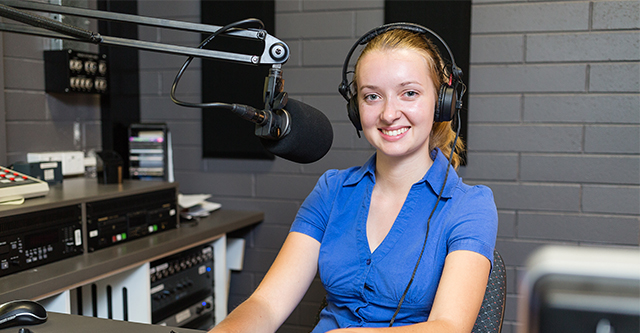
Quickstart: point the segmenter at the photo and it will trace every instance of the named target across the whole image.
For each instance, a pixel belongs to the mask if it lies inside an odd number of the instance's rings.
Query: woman
[[[267,274],[252,296],[232,312],[213,332],[274,332],[292,312],[307,290],[318,269],[327,294],[328,305],[322,312],[314,333],[329,331],[466,332],[471,331],[481,304],[490,270],[497,228],[497,214],[491,191],[485,187],[464,185],[453,169],[459,165],[460,158],[454,150],[450,166],[448,158],[455,135],[448,122],[434,123],[434,112],[440,86],[449,79],[440,56],[424,35],[397,28],[377,36],[368,43],[357,61],[352,89],[356,96],[361,128],[366,138],[377,151],[363,167],[326,171],[301,207],[281,251]]]

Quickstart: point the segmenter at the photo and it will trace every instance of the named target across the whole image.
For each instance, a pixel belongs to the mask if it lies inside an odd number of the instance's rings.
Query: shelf
[[[140,265],[184,250],[192,247],[211,242],[228,232],[258,223],[263,219],[263,213],[252,211],[236,211],[223,209],[214,212],[208,217],[203,219],[195,226],[183,225],[177,229],[169,230],[96,251],[91,253],[87,253],[0,278],[0,303],[17,299],[29,299],[38,300],[118,273]]]
[[[146,181],[124,180],[122,184],[99,184],[96,179],[76,178],[65,179],[62,183],[51,186],[48,194],[42,197],[33,198],[27,199],[22,205],[0,205],[0,218],[2,217],[37,211],[100,200],[105,200],[120,197],[124,195],[134,195],[159,190],[176,188],[179,184],[166,182]]]

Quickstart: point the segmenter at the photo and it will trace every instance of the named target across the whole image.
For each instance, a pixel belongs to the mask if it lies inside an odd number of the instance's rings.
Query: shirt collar
[[[442,193],[442,198],[451,198],[454,190],[458,182],[458,176],[453,166],[449,166],[449,160],[444,155],[439,148],[435,148],[431,154],[432,158],[435,156],[434,162],[422,180],[427,182],[435,194],[439,194],[445,180],[445,176],[447,171],[447,167],[450,169],[446,180],[446,184]]]
[[[442,153],[439,148],[435,148],[431,153],[431,158],[435,161],[423,178],[419,183],[427,182],[436,195],[439,194],[443,183],[449,161]],[[359,183],[368,174],[372,181],[375,181],[375,161],[376,154],[374,154],[366,163],[352,174],[344,181],[343,186],[353,185]],[[446,184],[442,194],[442,198],[451,198],[456,185],[458,181],[458,176],[453,167],[449,166],[449,172]]]

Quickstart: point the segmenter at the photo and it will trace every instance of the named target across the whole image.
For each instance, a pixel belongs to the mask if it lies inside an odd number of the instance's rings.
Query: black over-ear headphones
[[[343,66],[342,77],[342,81],[339,87],[340,94],[344,97],[347,102],[347,110],[349,118],[359,133],[362,129],[359,113],[357,100],[357,96],[352,95],[349,81],[347,78],[349,61],[352,55],[358,46],[366,44],[375,37],[390,30],[401,29],[425,35],[425,37],[433,36],[439,40],[448,52],[451,63],[451,73],[450,82],[441,85],[439,90],[437,103],[435,107],[434,118],[434,122],[442,122],[451,121],[456,112],[462,108],[461,92],[459,94],[459,88],[464,89],[464,84],[462,80],[463,72],[455,63],[454,57],[450,49],[441,37],[431,30],[422,26],[411,23],[393,23],[380,26],[371,30],[357,40],[348,53]]]

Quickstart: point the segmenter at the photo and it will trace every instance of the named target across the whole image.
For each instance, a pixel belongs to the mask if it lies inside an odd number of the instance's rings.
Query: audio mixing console
[[[42,196],[48,193],[49,189],[47,182],[40,180],[19,172],[0,166],[0,202],[4,202]]]

